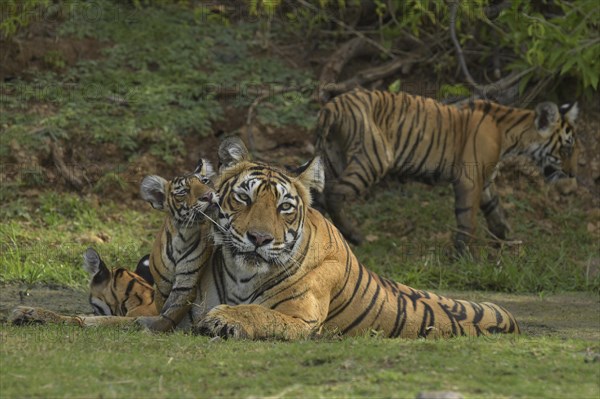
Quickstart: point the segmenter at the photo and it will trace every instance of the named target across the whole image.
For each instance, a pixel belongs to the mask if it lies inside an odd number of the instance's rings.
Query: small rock
[[[429,392],[420,392],[416,397],[416,399],[463,399],[464,397],[463,395],[457,392],[451,391],[431,391]]]
[[[379,238],[377,235],[372,234],[368,234],[365,238],[366,241],[369,242],[374,242],[380,239]]]

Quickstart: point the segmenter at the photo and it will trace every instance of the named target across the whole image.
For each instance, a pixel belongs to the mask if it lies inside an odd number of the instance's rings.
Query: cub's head
[[[547,180],[552,181],[565,177],[574,177],[577,171],[577,163],[578,151],[575,132],[575,125],[579,111],[577,103],[563,105],[559,108],[556,104],[549,102],[539,103],[536,108],[535,113],[535,127],[543,140],[536,144],[533,153],[534,159],[539,163]]]
[[[109,269],[96,251],[89,247],[83,255],[84,260],[83,267],[90,275],[90,294],[89,301],[92,306],[95,315],[108,315],[125,316],[130,309],[127,309],[125,303],[129,296],[136,296],[141,299],[153,290],[150,283],[138,275],[123,268],[113,269]],[[140,264],[144,261],[143,257]]]
[[[177,225],[183,228],[195,225],[204,220],[206,216],[206,212],[210,206],[216,204],[218,200],[216,193],[212,187],[212,179],[215,174],[209,161],[201,159],[193,173],[175,178],[170,181],[155,175],[144,177],[140,189],[142,198],[150,203],[153,208],[167,211]]]
[[[265,273],[277,267],[285,267],[298,251],[302,241],[305,219],[311,203],[310,189],[321,191],[324,184],[324,172],[318,157],[314,159],[295,172],[291,173],[270,165],[248,161],[248,151],[240,139],[230,138],[222,142],[219,152],[221,166],[219,179],[217,184],[220,201],[218,221],[220,228],[215,230],[215,242],[223,245],[223,252],[226,257],[231,257],[237,266],[254,273]]]

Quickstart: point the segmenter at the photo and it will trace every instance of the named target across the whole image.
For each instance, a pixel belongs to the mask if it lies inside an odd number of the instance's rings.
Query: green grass
[[[478,232],[479,239],[474,248],[475,258],[469,259],[453,260],[452,231],[455,225],[453,211],[453,194],[450,186],[430,187],[414,183],[401,186],[391,183],[389,187],[376,189],[370,198],[349,207],[351,215],[358,221],[364,234],[373,236],[372,241],[354,249],[358,258],[371,269],[409,285],[439,289],[490,290],[509,292],[529,292],[590,290],[598,293],[600,286],[600,275],[590,276],[586,267],[591,258],[598,256],[599,247],[597,237],[586,230],[586,215],[583,202],[571,197],[566,204],[556,204],[555,209],[548,209],[542,224],[529,204],[545,194],[537,193],[519,193],[519,200],[512,198],[503,198],[504,203],[510,207],[509,220],[513,229],[513,237],[522,241],[521,245],[507,246],[499,250],[485,240],[485,222],[480,214]],[[406,235],[407,226],[413,229]]]
[[[591,398],[599,396],[600,363],[591,361],[590,352],[599,351],[587,341],[502,336],[485,339],[456,338],[448,341],[404,340],[390,340],[373,337],[303,341],[294,343],[276,342],[218,341],[178,333],[171,335],[152,335],[133,331],[85,330],[55,326],[17,328],[0,326],[0,363],[3,377],[0,382],[2,397],[40,396],[45,397],[235,397],[406,397],[413,398],[421,391],[448,390],[461,392],[466,397],[516,397]]]
[[[82,286],[90,280],[82,267],[82,255],[87,247],[92,246],[97,249],[109,267],[121,267],[134,268],[141,257],[149,252],[156,233],[160,227],[164,216],[161,212],[155,211],[141,201],[134,203],[140,206],[140,210],[125,209],[112,202],[96,206],[97,197],[91,196],[82,198],[73,194],[58,194],[53,191],[41,195],[39,205],[32,207],[13,205],[12,211],[22,216],[5,220],[0,226],[0,241],[2,248],[0,255],[0,282],[20,282],[30,285],[40,282],[73,286]]]
[[[581,221],[586,216],[575,201],[560,212],[548,214],[545,221],[548,227],[544,228],[531,220],[529,208],[514,206],[510,212],[515,237],[523,239],[522,245],[497,251],[487,243],[478,248],[476,259],[452,260],[452,232],[453,220],[450,189],[446,187],[429,188],[415,183],[401,187],[393,186],[384,190],[377,189],[371,199],[352,207],[355,216],[362,221],[362,229],[368,235],[377,235],[377,239],[354,249],[359,260],[378,273],[414,287],[439,290],[489,290],[507,292],[599,291],[600,276],[589,276],[585,266],[598,250],[598,244]],[[0,214],[8,220],[0,226],[0,242],[3,250],[0,254],[0,282],[51,283],[82,286],[88,280],[81,267],[81,255],[89,245],[95,246],[110,266],[135,267],[140,257],[149,252],[156,233],[162,222],[163,214],[152,209],[141,201],[132,202],[126,207],[93,195],[83,197],[49,191],[43,193],[35,206],[12,199]],[[403,236],[400,232],[406,229],[407,222],[415,228],[410,234]]]

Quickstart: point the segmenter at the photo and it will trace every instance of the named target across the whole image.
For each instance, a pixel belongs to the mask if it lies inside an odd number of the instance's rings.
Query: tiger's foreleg
[[[196,298],[198,284],[201,272],[201,268],[204,262],[202,257],[197,254],[191,253],[188,260],[184,260],[177,265],[175,272],[174,284],[160,312],[157,316],[139,317],[137,323],[147,329],[153,331],[162,332],[174,330],[179,323],[189,311]]]
[[[195,331],[203,335],[218,336],[225,338],[260,339],[267,339],[271,338],[287,340],[294,340],[308,337],[317,331],[318,323],[291,316],[259,305],[251,304],[234,306],[220,305],[212,309],[202,321],[196,326]]]
[[[498,238],[503,240],[507,238],[510,234],[511,229],[506,219],[502,206],[501,206],[494,182],[490,181],[483,190],[480,203],[480,208],[484,215],[485,216],[488,227],[492,234]]]
[[[464,255],[469,254],[475,235],[476,225],[476,214],[479,203],[481,185],[477,185],[478,181],[471,176],[467,175],[461,177],[453,183],[455,198],[455,214],[457,225],[457,231],[454,241],[454,245],[456,250],[459,255]]]

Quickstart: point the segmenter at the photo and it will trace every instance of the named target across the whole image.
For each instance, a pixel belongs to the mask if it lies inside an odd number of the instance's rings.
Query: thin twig
[[[474,87],[480,86],[475,82],[467,67],[462,48],[457,38],[456,31],[456,15],[458,8],[459,4],[459,0],[453,0],[449,1],[449,5],[450,15],[449,14],[450,33],[451,39],[455,47],[459,64],[465,78],[470,85]]]

